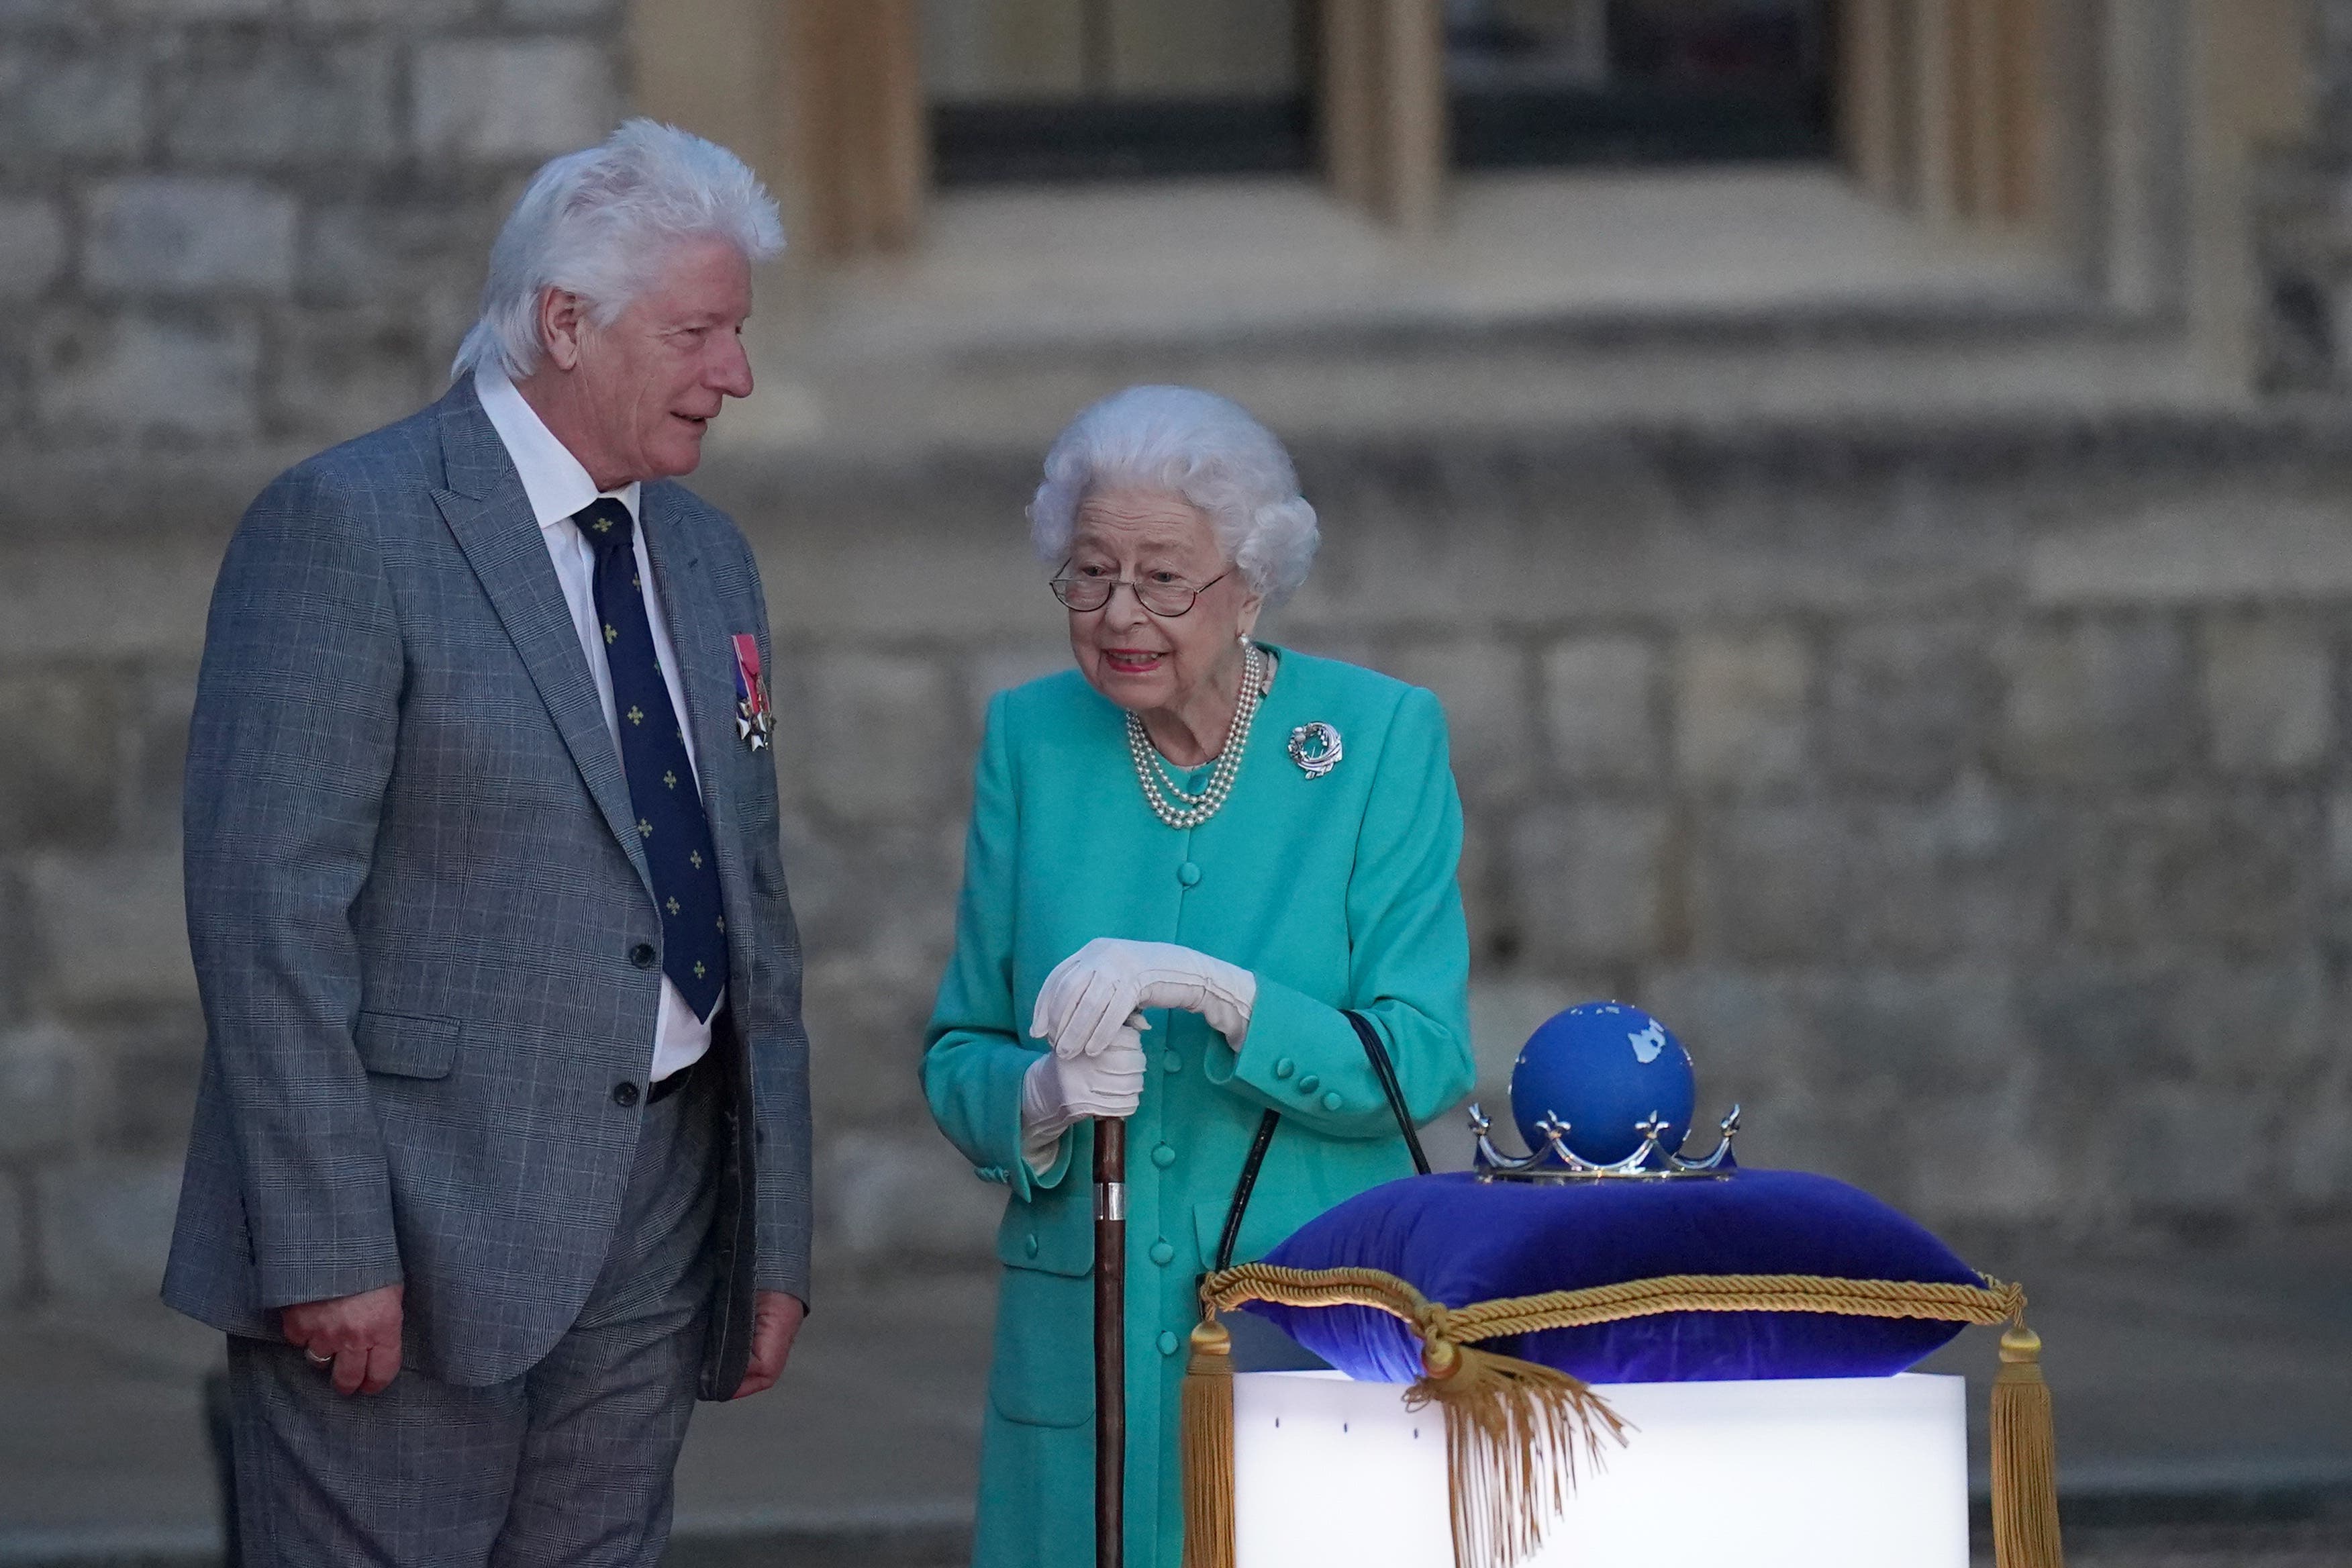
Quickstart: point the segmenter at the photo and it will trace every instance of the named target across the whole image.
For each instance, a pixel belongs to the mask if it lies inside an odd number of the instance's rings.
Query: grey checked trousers
[[[674,1468],[692,1410],[713,1273],[706,1245],[716,1206],[719,1075],[705,1067],[678,1093],[646,1108],[635,1165],[610,1255],[580,1317],[545,1358],[520,1377],[484,1388],[456,1387],[405,1370],[380,1394],[341,1396],[296,1346],[231,1337],[229,1364],[237,1513],[247,1568],[653,1568],[669,1535]]]

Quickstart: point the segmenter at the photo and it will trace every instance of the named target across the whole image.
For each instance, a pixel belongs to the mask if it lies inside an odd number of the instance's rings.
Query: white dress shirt
[[[593,595],[594,551],[572,517],[601,496],[587,470],[544,424],[507,376],[493,370],[477,370],[476,386],[479,401],[516,467],[548,548],[597,689],[600,703],[617,753],[620,744],[618,720]],[[633,481],[616,491],[600,492],[620,501],[637,523],[632,540],[657,662],[682,732],[698,789],[698,766],[674,648],[648,558],[639,506],[641,486]],[[710,1025],[699,1019],[665,974],[648,1081],[658,1081],[702,1057],[710,1047]]]

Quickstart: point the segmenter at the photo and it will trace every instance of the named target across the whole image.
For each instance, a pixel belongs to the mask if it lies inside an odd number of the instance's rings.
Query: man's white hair
[[[488,367],[518,379],[536,369],[543,351],[538,322],[540,300],[550,287],[576,294],[590,304],[592,320],[607,326],[650,281],[669,248],[680,240],[713,236],[730,243],[752,264],[770,259],[785,243],[776,204],[752,171],[730,150],[670,126],[640,117],[622,124],[604,143],[551,160],[538,172],[510,214],[492,247],[479,318],[460,344],[452,375]]]
[[[1270,604],[1285,599],[1304,582],[1320,538],[1314,509],[1300,494],[1293,462],[1279,441],[1236,403],[1208,392],[1174,385],[1138,385],[1104,398],[1080,413],[1057,437],[1045,459],[1045,476],[1027,511],[1034,543],[1041,558],[1055,563],[1066,558],[1078,510],[1090,491],[1118,489],[1173,492],[1208,515],[1223,552]]]

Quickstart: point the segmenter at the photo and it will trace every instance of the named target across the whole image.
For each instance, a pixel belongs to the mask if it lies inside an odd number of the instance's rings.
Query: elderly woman
[[[1467,940],[1455,878],[1462,827],[1440,706],[1430,693],[1363,669],[1253,641],[1260,609],[1299,586],[1318,535],[1281,445],[1236,405],[1197,390],[1142,386],[1083,412],[1054,445],[1028,517],[1064,607],[1076,669],[1000,694],[990,706],[977,773],[955,951],[929,1026],[922,1079],[935,1120],[982,1175],[1011,1188],[996,1246],[1003,1275],[983,1448],[976,1564],[1092,1564],[1091,1118],[1128,1119],[1127,1563],[1133,1568],[1178,1568],[1182,1537],[1175,1415],[1188,1332],[1255,1132],[1267,1109],[1280,1113],[1234,1258],[1253,1258],[1333,1203],[1411,1171],[1408,1152],[1348,1009],[1367,1019],[1388,1052],[1415,1121],[1438,1115],[1473,1083],[1466,1023]]]

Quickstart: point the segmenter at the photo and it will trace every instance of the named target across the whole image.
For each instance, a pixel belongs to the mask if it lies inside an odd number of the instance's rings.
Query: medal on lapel
[[[740,633],[731,638],[735,655],[739,736],[753,752],[767,748],[773,727],[772,708],[755,637]]]

